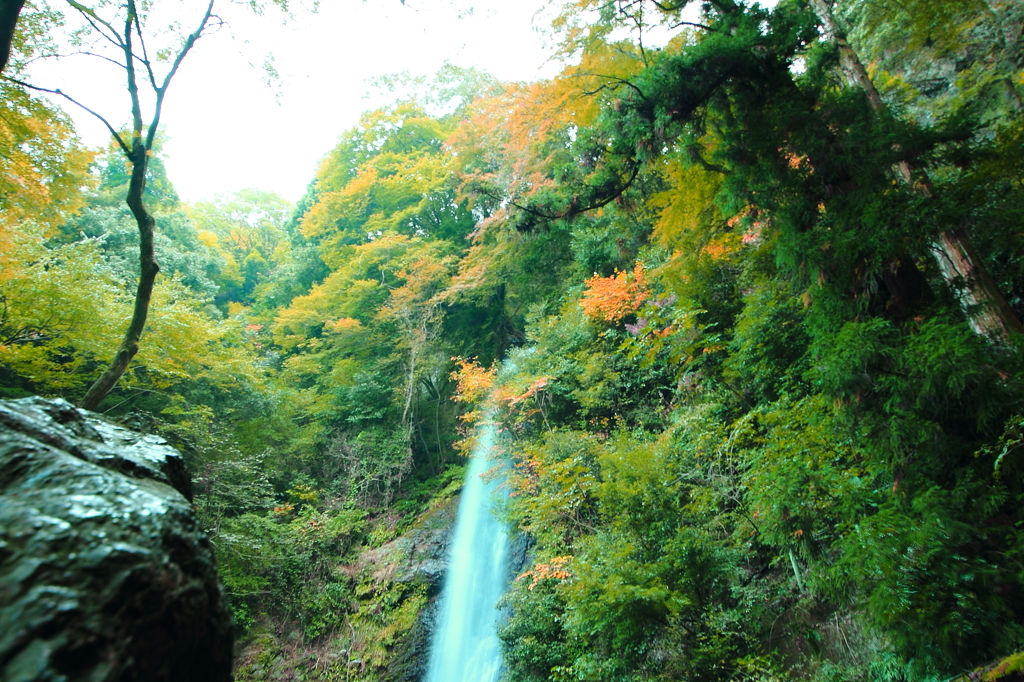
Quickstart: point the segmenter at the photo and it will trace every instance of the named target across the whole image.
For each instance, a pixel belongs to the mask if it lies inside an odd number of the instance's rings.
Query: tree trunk
[[[416,339],[412,339],[410,345],[410,354],[403,412],[401,422],[406,432],[407,438],[410,442],[413,429],[412,422],[410,415],[415,388],[415,378],[418,350]]]
[[[26,0],[0,0],[0,73],[5,69],[9,59],[18,18]]]
[[[964,229],[942,231],[933,245],[935,259],[946,281],[951,283],[968,318],[969,323],[976,333],[991,339],[1006,339],[1013,333],[1024,333],[1024,329],[974,249]]]
[[[112,362],[106,371],[91,386],[81,401],[80,406],[88,410],[95,410],[118,381],[139,349],[139,342],[144,330],[155,279],[159,271],[154,252],[154,236],[155,220],[145,207],[143,199],[148,161],[148,150],[140,138],[136,137],[133,142],[132,157],[133,167],[126,202],[137,222],[140,238],[140,274],[132,319]]]
[[[932,243],[932,254],[945,281],[955,293],[973,331],[993,341],[1005,341],[1011,333],[1024,333],[1024,328],[1000,291],[971,243],[966,230],[961,228],[943,230]],[[827,0],[810,0],[812,5],[828,36],[838,47],[841,68],[849,84],[864,91],[873,109],[877,112],[885,110],[885,105],[865,68],[838,23]],[[897,164],[897,170],[904,181],[926,195],[931,196],[932,192],[927,181],[914,185],[913,170],[907,162]]]

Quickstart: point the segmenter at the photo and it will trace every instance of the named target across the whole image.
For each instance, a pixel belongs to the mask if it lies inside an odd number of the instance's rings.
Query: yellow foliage
[[[445,247],[437,242],[416,242],[415,247],[396,262],[396,277],[405,283],[391,290],[389,300],[379,309],[378,317],[383,320],[392,320],[401,323],[407,333],[426,338],[434,333],[442,312],[442,294],[450,279],[450,274],[455,265],[455,257],[444,255]]]
[[[0,87],[0,231],[30,220],[52,230],[81,208],[85,199],[81,189],[95,183],[87,169],[95,154],[81,148],[70,124],[62,114],[29,97],[8,83]],[[5,246],[5,241],[0,234],[0,247]]]
[[[97,242],[88,240],[51,249],[47,248],[45,240],[46,226],[28,223],[18,230],[0,228],[4,248],[0,254],[0,303],[3,315],[0,319],[0,365],[32,382],[40,392],[58,392],[79,387],[88,380],[79,372],[87,361],[113,351],[119,340],[119,333],[130,314],[130,300],[103,263]]]
[[[430,236],[434,230],[445,228],[445,196],[454,194],[453,156],[441,144],[455,122],[444,124],[428,116],[414,104],[406,102],[392,107],[380,109],[365,115],[357,128],[346,134],[342,141],[322,162],[316,180],[318,199],[301,220],[301,230],[308,237],[317,239],[325,263],[335,269],[344,267],[348,253],[343,246],[397,234],[409,236]]]
[[[382,294],[391,292],[389,285],[397,285],[396,275],[404,271],[410,251],[414,251],[422,242],[402,235],[391,234],[357,246],[350,246],[338,252],[339,266],[321,283],[313,287],[309,294],[295,298],[289,307],[279,312],[272,326],[274,341],[287,351],[293,350],[308,339],[313,330],[342,319],[367,319],[374,316],[385,298]],[[340,323],[349,332],[356,330],[350,322]],[[328,330],[339,333],[343,328],[335,327]]]
[[[254,349],[246,334],[244,323],[236,318],[212,319],[206,311],[208,302],[195,298],[189,289],[177,279],[166,279],[155,289],[145,335],[135,362],[139,367],[146,367],[150,376],[145,379],[167,387],[179,382],[201,379],[226,388],[257,384],[263,382],[263,373],[257,367]],[[144,380],[129,371],[128,385]]]
[[[670,250],[689,249],[697,237],[722,218],[715,205],[715,198],[723,181],[721,175],[685,163],[676,156],[666,163],[663,172],[670,188],[652,198],[652,204],[661,211],[653,230],[652,241]]]
[[[377,168],[370,167],[361,169],[353,180],[341,189],[324,193],[302,219],[301,229],[306,238],[320,237],[331,232],[339,215],[363,216],[370,203],[370,193],[378,179]]]
[[[468,252],[458,263],[458,272],[452,279],[447,289],[441,294],[441,298],[449,303],[462,299],[475,299],[489,295],[495,285],[507,277],[518,251],[519,242],[505,239],[496,242],[486,238],[478,228],[478,234],[474,236],[475,243],[471,246]]]
[[[209,248],[214,249],[217,247],[219,240],[217,236],[214,232],[207,230],[198,230],[197,236],[200,242]]]
[[[5,313],[0,324],[0,365],[31,382],[40,393],[76,393],[95,378],[97,364],[109,361],[131,316],[132,300],[129,287],[116,280],[103,261],[96,242],[91,240],[48,248],[42,226],[26,224],[20,230],[6,232],[8,247],[0,257],[0,295]],[[164,389],[186,380],[205,379],[213,384],[230,387],[260,381],[250,342],[245,338],[243,325],[238,319],[214,320],[206,313],[207,301],[196,299],[190,290],[177,279],[164,279],[154,291],[145,334],[131,371],[122,378],[122,386],[146,386]]]

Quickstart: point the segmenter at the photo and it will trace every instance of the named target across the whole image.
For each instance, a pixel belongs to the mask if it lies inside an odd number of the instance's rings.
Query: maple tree
[[[646,286],[644,266],[638,262],[632,273],[616,271],[612,277],[593,276],[585,282],[585,290],[580,302],[585,314],[596,320],[612,323],[618,322],[628,315],[636,312],[650,295]]]
[[[296,261],[308,248],[294,230],[288,230],[289,221],[295,209],[293,205],[274,193],[255,190],[242,190],[232,195],[215,197],[212,201],[198,201],[187,209],[190,218],[195,221],[198,239],[220,257],[214,276],[218,286],[216,298],[218,305],[227,310],[232,304],[252,306],[257,300],[269,297],[256,293],[278,285],[273,273],[286,264],[302,267]]]
[[[76,18],[80,25],[72,31],[79,42],[87,46],[81,53],[97,57],[122,68],[126,77],[131,120],[129,132],[118,130],[107,118],[60,89],[52,89],[7,76],[5,80],[28,89],[52,94],[64,99],[96,116],[106,127],[131,168],[125,202],[135,218],[139,233],[139,277],[132,317],[110,365],[96,380],[80,401],[85,409],[96,409],[123,374],[137,352],[144,331],[155,280],[159,270],[153,246],[155,220],[145,202],[149,163],[159,129],[164,101],[169,87],[181,64],[200,38],[221,25],[222,20],[215,12],[215,0],[198,6],[192,29],[182,29],[180,18],[173,18],[164,26],[150,26],[166,21],[154,6],[129,0],[122,3],[92,7],[68,0],[65,19]],[[7,35],[7,18],[16,18],[21,9],[20,4],[4,2],[4,35]],[[153,100],[150,120],[146,123],[143,112],[144,102],[140,88],[149,88]],[[154,44],[160,38],[170,41],[165,45]],[[286,3],[279,0],[278,5],[286,8]]]
[[[30,220],[46,226],[50,234],[83,205],[82,189],[93,183],[88,173],[88,165],[93,159],[92,153],[82,148],[67,117],[44,100],[32,96],[10,80],[0,80],[0,159],[0,220],[8,231],[18,224]],[[33,12],[21,20],[19,32],[14,41],[16,49],[6,71],[13,77],[23,76],[29,63],[48,51],[46,33],[54,18],[47,12]]]

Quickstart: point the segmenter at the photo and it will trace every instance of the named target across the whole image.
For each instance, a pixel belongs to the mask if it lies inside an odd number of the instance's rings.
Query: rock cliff
[[[167,681],[212,682],[231,679],[232,619],[216,572],[211,546],[192,515],[189,478],[179,453],[157,437],[141,435],[113,425],[60,400],[27,399],[0,402],[0,679],[9,682],[48,681]]]

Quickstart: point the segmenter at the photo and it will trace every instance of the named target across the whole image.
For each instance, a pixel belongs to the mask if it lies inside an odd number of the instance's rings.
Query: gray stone
[[[389,580],[399,583],[420,582],[429,586],[432,595],[438,592],[448,567],[450,545],[458,499],[454,498],[439,507],[423,515],[415,527],[381,547],[363,552],[359,562],[363,571],[370,573],[377,584]]]
[[[231,680],[232,619],[216,572],[211,544],[199,528],[190,506],[190,481],[180,454],[159,437],[141,435],[108,423],[61,400],[26,399],[0,402],[0,679],[5,682],[212,681]]]

